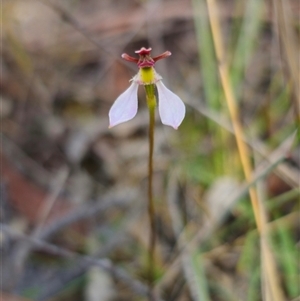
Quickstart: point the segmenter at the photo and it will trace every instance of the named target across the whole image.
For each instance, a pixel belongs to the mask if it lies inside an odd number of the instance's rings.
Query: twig
[[[139,214],[141,209],[139,206],[132,206],[132,208],[125,217],[125,221],[119,226],[119,230],[114,234],[110,238],[108,242],[107,242],[91,254],[88,255],[94,258],[105,257],[109,254],[114,250],[123,244],[128,243],[128,237],[124,235],[128,228],[132,226],[140,216]],[[48,300],[49,299],[56,295],[65,288],[68,283],[86,272],[93,264],[88,262],[83,261],[78,263],[71,268],[64,271],[63,279],[53,279],[49,285],[43,289],[37,300],[38,301]]]
[[[30,236],[33,238],[38,238],[50,213],[50,212],[54,205],[60,193],[63,188],[68,176],[69,172],[67,169],[64,169],[62,173],[59,174],[56,180],[54,185],[53,190],[49,195],[44,202],[44,205],[39,212],[38,220],[36,228],[32,232]],[[20,277],[24,268],[24,264],[31,250],[31,245],[26,241],[22,241],[16,249],[14,268],[15,268],[17,277]]]
[[[82,221],[82,220],[90,218],[114,206],[114,207],[119,206],[117,207],[123,208],[128,206],[135,200],[135,196],[131,195],[122,198],[104,197],[100,199],[94,204],[90,204],[83,206],[80,208],[75,210],[66,216],[65,216],[59,220],[57,220],[49,226],[39,234],[39,239],[46,239],[50,237],[62,229],[76,222]]]
[[[39,239],[33,238],[17,232],[12,229],[8,226],[4,224],[0,224],[0,228],[3,233],[6,234],[15,239],[26,240],[34,246],[38,248],[42,249],[54,255],[64,257],[70,259],[76,259],[86,263],[95,265],[112,274],[116,278],[121,281],[129,287],[137,294],[141,296],[148,296],[148,288],[143,284],[137,280],[128,275],[128,273],[118,267],[114,266],[109,259],[99,259],[88,256],[81,255],[76,253],[57,246],[43,241]],[[158,301],[164,301],[159,298]]]

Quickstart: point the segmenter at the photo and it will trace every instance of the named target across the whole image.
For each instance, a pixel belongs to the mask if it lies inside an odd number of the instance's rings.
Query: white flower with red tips
[[[138,104],[138,98],[137,94],[139,85],[155,85],[158,93],[158,108],[160,117],[163,124],[171,126],[176,130],[183,120],[185,115],[185,106],[182,100],[178,96],[168,89],[166,87],[162,82],[162,77],[156,73],[154,68],[155,62],[171,55],[171,52],[167,51],[160,55],[152,58],[150,55],[151,48],[147,49],[143,47],[139,50],[134,52],[139,55],[139,58],[132,57],[127,54],[123,54],[122,58],[128,61],[136,63],[139,68],[138,74],[133,77],[130,87],[118,97],[112,106],[109,112],[110,128],[124,122],[131,120],[137,114]]]

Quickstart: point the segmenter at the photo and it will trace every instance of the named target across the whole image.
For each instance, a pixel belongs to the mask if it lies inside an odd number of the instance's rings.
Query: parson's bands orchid
[[[154,68],[155,62],[171,55],[171,52],[167,51],[160,55],[152,58],[150,54],[152,49],[143,47],[139,50],[134,52],[139,55],[139,58],[132,57],[127,54],[122,54],[122,58],[128,61],[136,63],[139,67],[139,71],[133,78],[130,87],[118,97],[112,106],[109,112],[110,127],[112,127],[132,119],[137,114],[138,104],[138,98],[137,94],[139,85],[156,85],[158,96],[158,108],[160,117],[163,124],[171,126],[176,130],[183,120],[185,115],[185,106],[182,100],[178,96],[168,89],[166,87],[162,82],[162,77],[156,73]]]

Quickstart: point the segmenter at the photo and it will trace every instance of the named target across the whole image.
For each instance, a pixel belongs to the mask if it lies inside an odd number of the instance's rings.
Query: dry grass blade
[[[266,209],[263,200],[265,195],[265,191],[264,186],[262,182],[257,182],[256,187],[258,196],[259,206],[262,213],[261,216],[262,223],[261,224],[260,240],[261,250],[261,265],[262,275],[261,280],[263,291],[263,297],[265,301],[270,301],[275,300],[272,298],[273,292],[276,292],[276,287],[271,287],[277,282],[269,281],[269,275],[272,275],[276,273],[275,265],[272,263],[276,261],[275,260],[272,252],[270,248],[270,244],[268,240],[269,236],[268,221]],[[257,161],[257,156],[254,152],[255,161]]]
[[[217,8],[214,0],[207,0],[208,6],[209,15],[216,52],[219,63],[219,70],[221,81],[223,88],[229,111],[240,156],[240,158],[244,172],[247,181],[250,182],[252,181],[251,176],[251,167],[249,159],[249,153],[246,145],[244,142],[242,126],[239,119],[239,114],[238,109],[236,105],[236,101],[231,84],[229,78],[228,65],[226,61],[221,34],[220,26],[217,17]],[[254,188],[250,188],[249,192],[255,216],[256,221],[258,228],[260,228],[259,209],[257,197],[256,192]]]
[[[292,27],[291,19],[291,13],[288,1],[283,2],[282,0],[273,0],[277,22],[277,28],[279,37],[283,47],[287,62],[289,71],[292,81],[292,88],[294,91],[294,105],[295,109],[296,119],[299,124],[300,120],[300,102],[299,95],[300,97],[299,70],[299,49],[297,46],[297,41],[299,44],[299,40],[296,35]]]
[[[231,83],[230,83],[228,66],[226,59],[218,16],[217,6],[215,0],[207,0],[210,23],[211,23],[212,32],[217,58],[219,62],[219,72],[224,93],[233,126],[241,162],[247,182],[250,183],[252,180],[252,170],[249,158],[248,148],[244,142],[242,126],[239,119],[239,114]],[[262,242],[261,249],[265,263],[267,276],[266,276],[270,289],[267,300],[282,301],[284,300],[283,294],[279,284],[278,274],[276,271],[276,265],[266,240]],[[254,187],[249,187],[249,192],[257,226],[259,231],[262,236],[266,236],[266,217],[260,205],[257,193]]]

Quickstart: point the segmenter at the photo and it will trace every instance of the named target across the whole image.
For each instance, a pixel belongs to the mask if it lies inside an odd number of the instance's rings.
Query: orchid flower
[[[146,93],[152,93],[154,96],[155,86],[156,86],[158,97],[158,108],[160,117],[163,124],[171,126],[176,130],[183,120],[185,115],[185,106],[182,100],[162,83],[162,77],[158,74],[156,72],[154,68],[155,62],[171,55],[171,52],[167,51],[158,56],[152,58],[150,54],[152,49],[143,47],[139,50],[134,52],[139,55],[139,58],[132,57],[127,54],[122,54],[122,58],[128,61],[136,63],[139,68],[139,72],[132,78],[130,87],[118,97],[112,106],[109,112],[110,128],[124,122],[128,121],[134,118],[137,113],[138,105],[138,96],[137,94],[139,85],[143,85],[146,89]]]

